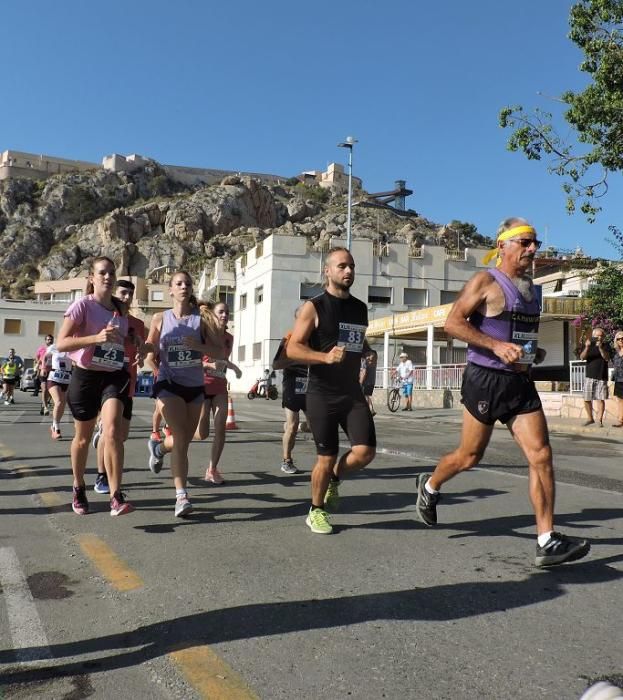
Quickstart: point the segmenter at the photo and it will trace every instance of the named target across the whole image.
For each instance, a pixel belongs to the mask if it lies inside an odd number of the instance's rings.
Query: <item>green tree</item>
[[[591,309],[590,316],[584,315],[575,319],[575,326],[584,327],[588,325],[602,327],[611,337],[616,329],[623,328],[623,268],[619,264],[601,266],[593,276],[592,282],[586,294],[586,298],[591,300]]]
[[[538,109],[531,114],[526,113],[522,106],[505,107],[499,114],[500,127],[513,130],[507,145],[509,151],[522,151],[529,160],[548,159],[548,171],[562,177],[568,212],[573,213],[578,206],[591,223],[600,209],[599,199],[607,193],[609,175],[623,171],[623,0],[581,0],[571,7],[569,20],[570,28],[569,37],[585,55],[579,67],[592,80],[582,92],[565,91],[556,101],[565,107],[562,116],[573,131],[571,140],[560,137],[552,114]]]

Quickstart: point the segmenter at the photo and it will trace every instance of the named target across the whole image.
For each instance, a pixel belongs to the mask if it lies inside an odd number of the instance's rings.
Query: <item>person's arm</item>
[[[607,342],[602,342],[597,344],[597,346],[604,361],[609,362],[611,357],[610,347]]]
[[[341,363],[344,359],[346,351],[344,347],[335,346],[327,352],[313,351],[309,346],[309,339],[317,324],[317,315],[314,305],[308,301],[303,306],[298,314],[292,334],[285,350],[289,359],[305,364],[330,364]]]
[[[286,348],[289,338],[284,337],[280,344],[273,360],[272,367],[275,370],[280,370],[285,368],[293,364],[293,361],[289,359],[286,355]]]
[[[588,355],[588,352],[591,346],[591,341],[592,340],[588,339],[585,342],[584,347],[579,356],[580,360],[586,360]]]
[[[59,352],[69,352],[82,349],[92,345],[108,343],[116,343],[120,342],[120,336],[117,328],[106,325],[99,333],[85,336],[74,336],[74,332],[78,330],[79,326],[76,320],[66,316],[57,337],[56,347]]]
[[[501,291],[494,280],[488,272],[484,271],[475,275],[465,286],[455,301],[446,321],[444,328],[447,334],[462,341],[491,351],[506,364],[514,364],[525,354],[522,347],[513,343],[497,340],[481,332],[469,323],[468,319],[480,307],[486,308],[487,304],[499,302]]]
[[[149,346],[149,350],[146,355],[145,360],[145,365],[155,373],[158,369],[158,364],[156,358],[156,350],[159,346],[163,315],[160,313],[155,313],[152,319],[146,343]]]
[[[185,336],[184,343],[189,349],[197,351],[203,355],[207,355],[212,358],[218,360],[225,360],[229,353],[225,343],[223,335],[218,335],[201,319],[201,331],[202,341],[197,340],[194,336]]]

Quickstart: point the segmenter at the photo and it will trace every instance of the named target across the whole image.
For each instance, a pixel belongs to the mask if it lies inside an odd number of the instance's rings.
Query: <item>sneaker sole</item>
[[[416,512],[418,519],[424,524],[428,527],[433,527],[438,523],[434,522],[430,522],[424,518],[420,510],[420,505],[423,499],[423,497],[420,491],[420,479],[422,479],[422,476],[418,476],[417,487]],[[424,483],[422,483],[422,488],[424,488]],[[430,475],[427,474],[427,479]]]
[[[590,550],[590,543],[587,542],[582,545],[580,545],[574,550],[563,555],[548,557],[535,557],[535,566],[542,568],[559,565],[564,563],[568,563],[579,560],[588,554]]]
[[[131,513],[135,510],[134,507],[129,504],[124,504],[123,507],[115,510],[111,508],[110,513],[111,517],[115,517]]]
[[[307,516],[306,520],[306,524],[310,529],[312,532],[316,534],[329,535],[333,533],[333,530],[320,530],[314,527],[309,516]]]
[[[88,515],[89,511],[88,508],[86,509],[80,507],[76,507],[73,503],[72,505],[72,509],[75,514],[80,515]]]
[[[161,471],[162,467],[162,462],[158,462],[154,463],[150,460],[149,465],[149,469],[152,473],[157,474]]]
[[[175,516],[175,517],[180,518],[184,517],[190,514],[194,509],[192,505],[193,504],[188,504],[178,511],[176,509]]]
[[[282,466],[281,471],[286,474],[291,475],[299,473],[300,472],[296,469],[292,470],[290,469],[284,469]]]
[[[110,492],[109,488],[105,490],[94,487],[94,491],[99,494],[104,494],[102,495],[110,494]]]

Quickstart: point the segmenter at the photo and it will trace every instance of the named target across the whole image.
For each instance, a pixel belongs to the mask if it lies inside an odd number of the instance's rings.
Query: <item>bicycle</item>
[[[394,379],[394,386],[388,389],[387,398],[387,405],[388,409],[392,412],[398,411],[400,404],[401,398],[401,394],[400,394],[403,383],[400,379]]]

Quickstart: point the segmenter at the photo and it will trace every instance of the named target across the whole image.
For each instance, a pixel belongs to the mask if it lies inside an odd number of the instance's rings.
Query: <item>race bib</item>
[[[295,394],[299,395],[307,393],[308,383],[308,377],[307,376],[303,377],[295,377]]]
[[[524,351],[524,356],[517,360],[516,364],[529,365],[533,363],[536,356],[538,339],[538,333],[513,330],[511,342],[521,346]]]
[[[204,371],[205,375],[216,378],[225,379],[226,377],[226,370],[219,370],[212,368],[204,367]]]
[[[170,368],[180,368],[201,367],[202,363],[202,354],[198,351],[189,349],[183,344],[171,345],[167,347],[167,362]]]
[[[69,384],[71,377],[71,371],[59,369],[53,370],[49,377],[51,381],[61,384]]]
[[[339,324],[338,339],[337,346],[345,348],[347,352],[353,352],[362,353],[366,330],[367,326],[356,324],[351,324],[340,322]]]
[[[97,366],[115,370],[123,368],[124,360],[124,348],[122,344],[107,343],[103,345],[96,345],[94,351],[91,363]]]

